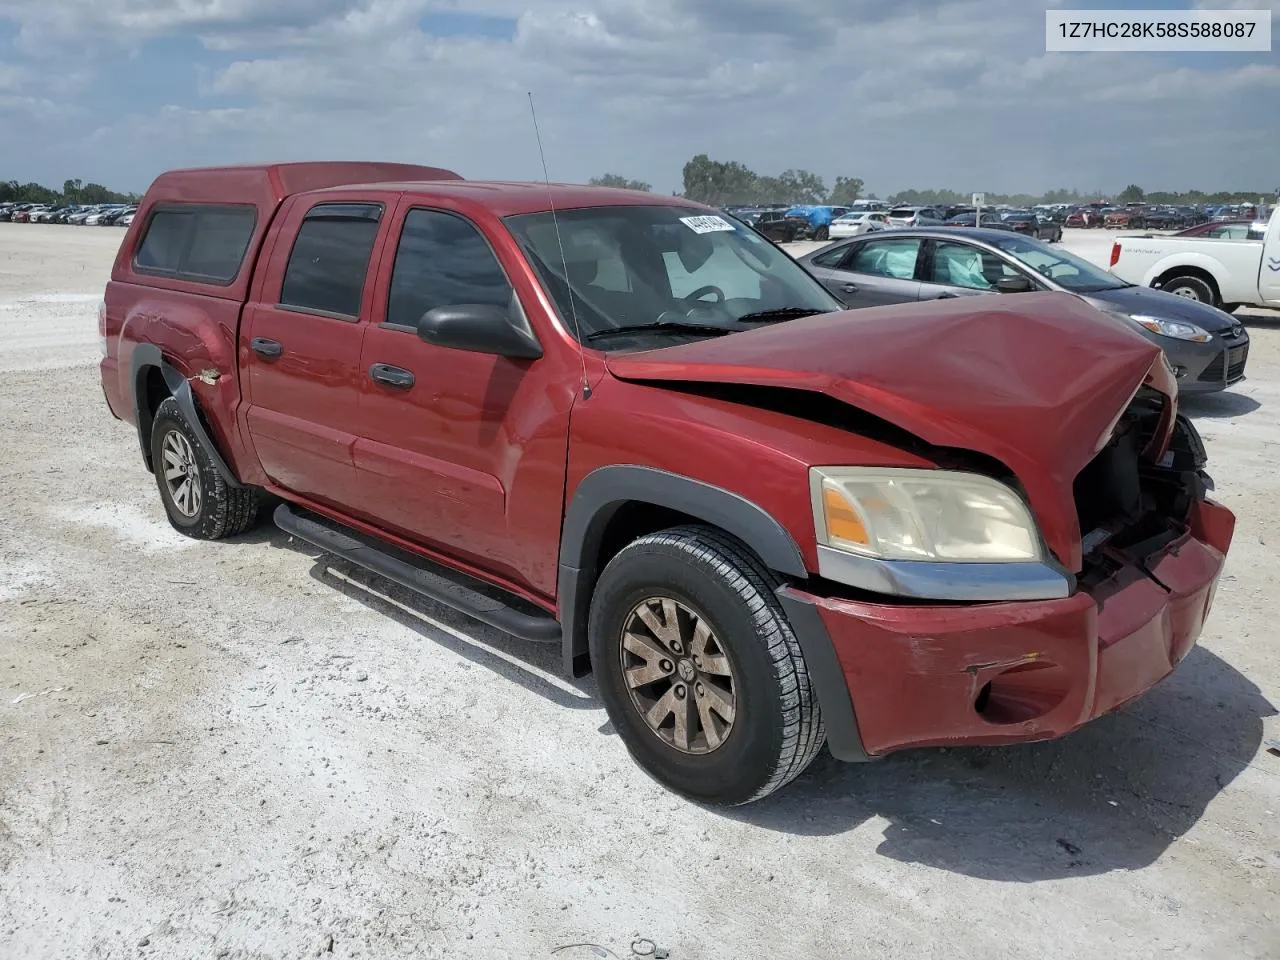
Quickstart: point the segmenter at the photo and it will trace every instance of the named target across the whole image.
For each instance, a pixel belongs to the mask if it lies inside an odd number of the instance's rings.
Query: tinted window
[[[313,207],[302,223],[287,266],[280,300],[280,304],[353,317],[358,316],[372,248],[378,231],[381,208],[376,205],[329,204]]]
[[[921,240],[902,238],[873,241],[860,245],[845,269],[852,272],[908,280],[914,277]]]
[[[415,328],[423,314],[436,307],[466,304],[488,304],[505,308],[512,304],[513,291],[503,270],[485,239],[474,225],[457,215],[427,210],[412,210],[407,214],[394,264],[386,321]]]
[[[254,229],[256,212],[249,207],[197,206],[158,206],[153,213],[135,258],[135,267],[144,272],[160,272],[204,282],[229,283],[238,273]]]
[[[182,259],[194,219],[194,213],[186,212],[157,210],[153,216],[135,258],[136,266],[152,270],[177,271]]]

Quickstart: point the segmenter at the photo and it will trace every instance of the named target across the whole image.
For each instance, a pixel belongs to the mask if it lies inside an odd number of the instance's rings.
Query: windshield
[[[1021,237],[1011,233],[1009,237],[993,241],[994,245],[1069,291],[1083,293],[1122,288],[1130,285],[1083,259],[1037,240]]]
[[[596,207],[557,211],[559,238],[551,212],[506,217],[506,221],[555,303],[567,329],[573,331],[576,312],[579,338],[605,350],[620,349],[632,341],[696,337],[706,327],[708,336],[748,328],[745,322],[835,311],[843,307],[791,257],[745,225],[701,209],[666,205]],[[610,337],[609,330],[662,323],[665,328]]]

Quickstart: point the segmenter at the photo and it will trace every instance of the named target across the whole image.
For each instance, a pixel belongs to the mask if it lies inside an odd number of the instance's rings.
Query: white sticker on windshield
[[[735,227],[720,216],[714,215],[697,216],[680,218],[681,222],[696,233],[701,234],[713,232],[735,231]]]

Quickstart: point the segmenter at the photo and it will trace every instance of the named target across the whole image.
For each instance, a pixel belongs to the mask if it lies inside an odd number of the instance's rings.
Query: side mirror
[[[417,327],[418,336],[425,342],[438,346],[523,359],[538,359],[543,353],[540,345],[532,334],[513,323],[508,310],[489,304],[463,304],[430,309],[422,316]]]
[[[1035,289],[1033,283],[1029,278],[1022,276],[1006,277],[997,281],[996,288],[1000,293],[1016,293],[1029,292]]]

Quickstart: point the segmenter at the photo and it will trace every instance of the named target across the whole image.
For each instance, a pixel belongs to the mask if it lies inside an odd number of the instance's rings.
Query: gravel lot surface
[[[591,942],[630,958],[634,936],[648,937],[677,960],[769,958],[1259,958],[1280,956],[1280,757],[1266,752],[1265,739],[1280,737],[1276,563],[1280,524],[1280,314],[1252,313],[1249,380],[1228,393],[1186,404],[1206,436],[1219,496],[1240,515],[1236,543],[1202,644],[1170,680],[1130,707],[1056,743],[991,750],[919,750],[860,767],[821,758],[806,776],[769,800],[728,814],[698,808],[666,794],[630,763],[590,686],[559,679],[555,654],[493,632],[292,544],[268,527],[235,541],[201,545],[171,531],[131,429],[109,417],[98,384],[96,306],[123,230],[0,224],[0,958],[551,957],[558,947]],[[1071,230],[1066,245],[1102,261],[1111,236]],[[609,957],[577,946],[556,958]]]

